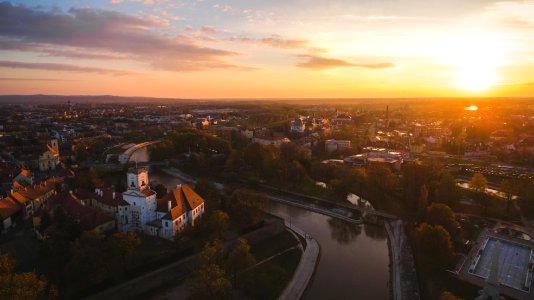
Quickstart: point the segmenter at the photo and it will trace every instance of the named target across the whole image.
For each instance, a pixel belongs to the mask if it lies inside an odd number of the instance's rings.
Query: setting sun
[[[496,83],[497,77],[495,72],[491,70],[479,69],[473,67],[466,69],[462,70],[457,74],[458,78],[458,85],[459,87],[468,91],[477,92],[484,91],[492,87]]]

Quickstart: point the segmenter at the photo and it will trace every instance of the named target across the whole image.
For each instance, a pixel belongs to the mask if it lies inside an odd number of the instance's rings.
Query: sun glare
[[[469,111],[477,111],[478,109],[478,107],[474,105],[470,105],[472,106],[465,107],[464,110]]]
[[[459,71],[457,75],[457,81],[459,87],[466,90],[475,92],[484,91],[490,88],[495,84],[497,80],[497,76],[494,70],[484,68],[476,67],[470,67]]]
[[[451,45],[445,48],[448,63],[456,69],[454,76],[458,87],[464,90],[474,92],[479,92],[487,90],[497,83],[499,77],[497,71],[497,67],[503,62],[503,50],[497,37],[484,34],[475,34],[457,37],[450,39]]]

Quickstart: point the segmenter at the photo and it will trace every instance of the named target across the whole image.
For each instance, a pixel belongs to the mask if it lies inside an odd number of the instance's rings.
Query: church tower
[[[148,172],[146,168],[130,168],[127,174],[127,178],[128,190],[133,190],[142,191],[148,188],[149,188]]]
[[[50,144],[51,148],[53,148],[59,155],[59,149],[58,140],[56,139],[52,139],[50,142]]]

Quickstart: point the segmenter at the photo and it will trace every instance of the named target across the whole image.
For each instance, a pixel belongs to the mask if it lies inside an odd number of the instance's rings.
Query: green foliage
[[[207,213],[220,208],[221,196],[222,192],[217,188],[213,182],[206,179],[200,179],[197,183],[195,187],[195,191],[204,199],[206,203],[205,208]]]
[[[427,208],[428,204],[428,191],[426,187],[427,186],[423,184],[419,193],[418,202],[418,216],[420,220],[423,219],[426,213]]]
[[[57,290],[54,286],[49,284],[47,280],[44,276],[37,276],[34,272],[14,273],[15,263],[9,254],[0,255],[0,299],[55,299],[58,295]]]
[[[440,202],[445,203],[451,207],[455,207],[458,203],[460,196],[460,192],[455,180],[453,176],[449,173],[443,173],[439,181],[437,189],[437,200]]]
[[[104,183],[95,168],[91,167],[89,169],[76,172],[74,180],[74,186],[79,189],[93,190],[97,187],[103,187]]]
[[[116,233],[107,238],[100,234],[92,232],[84,232],[72,245],[70,251],[71,259],[66,267],[66,272],[69,280],[85,280],[89,279],[96,282],[105,278],[111,274],[118,277],[122,276],[129,265],[134,261],[137,256],[137,248],[141,242],[135,233]]]
[[[488,182],[484,175],[480,173],[475,173],[472,178],[468,183],[469,187],[475,191],[480,193],[484,193],[487,187]]]
[[[247,269],[255,265],[256,261],[255,257],[251,254],[250,249],[248,242],[245,239],[239,238],[237,244],[229,254],[226,261],[226,268],[230,274],[233,274],[234,282],[234,287],[237,287],[237,282],[238,274]]]
[[[216,239],[221,239],[224,237],[224,233],[228,230],[230,221],[228,214],[223,211],[219,210],[214,210],[208,217],[208,226],[213,235]]]
[[[454,253],[454,247],[453,249],[451,238],[447,230],[440,225],[431,225],[426,223],[422,223],[416,228],[415,235],[417,254],[423,268],[431,270],[443,270],[451,263]]]
[[[154,188],[155,193],[156,192],[158,200],[164,196],[168,193],[167,189],[164,185],[160,184],[157,184]]]
[[[228,210],[233,221],[237,224],[240,229],[245,229],[256,225],[263,221],[269,202],[263,195],[240,190],[235,190],[228,201]]]
[[[192,293],[191,299],[233,299],[232,285],[226,273],[222,267],[223,261],[223,252],[222,243],[220,240],[216,240],[211,243],[206,243],[200,255],[200,266],[193,272],[192,276],[187,283]]]
[[[447,230],[452,237],[456,237],[459,229],[460,229],[460,225],[456,218],[454,213],[451,208],[444,204],[440,203],[432,203],[426,210],[426,219],[429,224],[436,225],[440,225]]]

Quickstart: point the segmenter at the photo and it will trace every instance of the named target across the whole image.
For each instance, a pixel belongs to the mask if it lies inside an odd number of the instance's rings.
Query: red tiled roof
[[[114,220],[115,219],[102,212],[97,209],[82,205],[79,199],[74,195],[70,193],[63,193],[52,197],[48,203],[47,207],[50,209],[58,205],[60,205],[64,208],[68,215],[78,220],[79,220],[81,227],[85,230],[90,230],[100,225]]]
[[[196,208],[202,204],[204,200],[186,184],[182,184],[181,186],[176,188],[172,190],[166,195],[160,199],[157,200],[157,211],[162,212],[168,212],[168,201],[171,201],[171,210],[168,214],[164,216],[164,219],[169,219],[174,220],[182,215],[186,212]]]
[[[20,211],[21,209],[20,205],[18,204],[13,200],[9,198],[2,198],[4,199],[0,199],[0,220],[4,220]]]
[[[156,192],[152,190],[148,189],[145,189],[140,192],[142,193],[146,196],[149,197],[147,196],[152,196],[152,195],[156,194]]]
[[[126,205],[122,202],[127,203],[127,202],[123,200],[122,193],[119,193],[115,192],[114,188],[99,188],[102,192],[102,196],[101,196],[95,192],[95,193],[91,194],[91,198],[97,201],[106,205],[113,206],[124,205]],[[113,195],[114,191],[115,193],[115,198]]]

